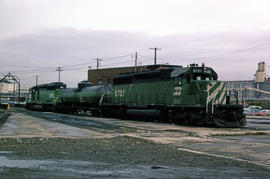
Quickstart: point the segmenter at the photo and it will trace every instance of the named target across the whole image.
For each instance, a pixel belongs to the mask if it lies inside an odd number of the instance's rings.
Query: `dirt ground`
[[[248,126],[242,129],[235,128],[221,129],[193,126],[181,126],[170,124],[99,118],[95,118],[87,116],[74,116],[61,114],[34,112],[21,109],[13,109],[9,112],[0,111],[0,178],[127,178],[251,178],[270,178],[270,145],[268,120],[264,119],[262,123],[256,119],[248,120]]]

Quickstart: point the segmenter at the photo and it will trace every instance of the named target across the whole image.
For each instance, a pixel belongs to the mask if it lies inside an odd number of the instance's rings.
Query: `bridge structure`
[[[3,103],[7,103],[14,102],[19,103],[24,100],[27,95],[27,93],[25,93],[25,90],[22,94],[21,90],[21,86],[20,81],[18,77],[10,73],[8,73],[4,75],[3,78],[0,79],[1,86],[0,97],[0,102]],[[6,80],[9,82],[10,81],[12,81],[15,82],[10,84],[14,84],[14,89],[11,91],[4,91],[2,87],[6,85],[4,85]]]
[[[234,101],[243,101],[241,102],[248,101],[270,101],[270,95],[270,91],[267,91],[251,87],[247,86],[246,87],[240,88],[227,88],[231,97]],[[254,93],[261,93],[266,95],[264,97],[260,97],[261,96]],[[268,96],[269,94],[269,97],[266,96]],[[256,96],[260,96],[258,97]]]

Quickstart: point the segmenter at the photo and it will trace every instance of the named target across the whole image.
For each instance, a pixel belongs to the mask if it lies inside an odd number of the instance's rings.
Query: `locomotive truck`
[[[246,119],[243,113],[243,106],[238,104],[230,104],[227,94],[226,83],[218,80],[218,75],[213,69],[204,65],[200,66],[196,64],[192,64],[187,67],[171,67],[163,69],[157,69],[149,71],[136,72],[125,74],[121,74],[113,78],[113,89],[106,86],[95,86],[89,85],[84,89],[79,87],[76,89],[64,89],[64,84],[60,85],[55,83],[47,84],[49,86],[55,84],[58,88],[55,89],[54,97],[50,106],[51,110],[55,110],[61,112],[76,112],[80,110],[89,110],[95,115],[131,118],[146,118],[155,120],[170,121],[176,123],[183,123],[205,125],[214,125],[218,127],[243,127],[246,123]],[[38,86],[30,89],[31,99],[38,90]],[[43,101],[41,103],[43,109],[47,109],[48,104]],[[41,87],[39,94],[46,93]],[[31,103],[29,99],[26,104]],[[34,93],[31,89],[35,89]]]

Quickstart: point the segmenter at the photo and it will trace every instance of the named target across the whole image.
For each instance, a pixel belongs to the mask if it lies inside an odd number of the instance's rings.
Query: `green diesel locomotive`
[[[106,94],[102,102],[102,113],[108,115],[116,115],[141,118],[144,117],[153,118],[159,120],[169,120],[178,123],[185,123],[206,125],[207,124],[213,124],[219,127],[243,127],[246,123],[245,115],[243,115],[243,105],[229,104],[229,99],[227,95],[226,84],[223,82],[217,80],[218,76],[216,72],[211,68],[194,64],[193,64],[188,67],[176,67],[164,69],[133,73],[120,75],[114,78],[114,94]]]
[[[99,111],[100,102],[107,89],[107,94],[111,93],[112,89],[108,87],[104,86],[94,86],[91,82],[83,81],[78,84],[78,88],[66,88],[65,84],[61,82],[55,82],[47,84],[38,85],[33,87],[29,89],[29,96],[26,101],[26,108],[28,109],[44,111],[51,111],[69,113],[73,113],[71,114],[77,113],[80,111],[91,111],[92,114],[99,115]]]
[[[55,83],[44,84],[38,85],[33,87],[29,89],[29,96],[26,100],[26,106],[24,106],[28,109],[38,110],[45,111],[50,111],[52,107],[55,103],[55,100],[59,98],[62,94],[63,89],[65,89],[67,85],[61,82],[53,82]]]
[[[94,86],[88,82],[83,82],[79,83],[78,88],[65,88],[64,83],[53,83],[36,86],[30,89],[30,96],[26,103],[26,107],[31,109],[35,108],[45,110],[51,110],[59,112],[72,113],[76,113],[79,111],[91,111],[92,115],[97,115],[132,118],[144,118],[177,123],[183,123],[205,125],[214,125],[220,127],[243,127],[246,123],[246,119],[243,113],[243,106],[236,104],[230,104],[225,82],[219,81],[217,73],[211,68],[204,65],[200,66],[193,64],[187,67],[178,66],[161,69],[117,75],[113,80],[113,89],[103,86]]]

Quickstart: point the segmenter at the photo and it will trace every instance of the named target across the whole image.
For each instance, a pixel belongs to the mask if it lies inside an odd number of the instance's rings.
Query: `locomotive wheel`
[[[101,116],[100,115],[100,111],[98,110],[92,110],[91,112],[92,116],[97,117]]]
[[[167,109],[162,109],[164,110],[160,110],[160,117],[158,119],[159,122],[163,121],[168,122],[169,119],[170,121],[169,112]]]

